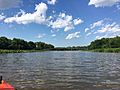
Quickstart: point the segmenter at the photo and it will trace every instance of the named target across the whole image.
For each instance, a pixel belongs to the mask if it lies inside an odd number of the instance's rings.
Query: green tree
[[[10,45],[11,49],[15,49],[16,51],[16,49],[21,50],[27,50],[29,47],[28,43],[26,43],[28,42],[21,39],[14,38],[12,41],[11,46]]]
[[[36,48],[36,44],[34,42],[30,41],[29,43],[28,41],[28,45],[29,47],[27,48],[31,49],[35,49]]]
[[[11,44],[11,40],[6,38],[7,37],[0,37],[0,49],[9,49],[9,45]]]

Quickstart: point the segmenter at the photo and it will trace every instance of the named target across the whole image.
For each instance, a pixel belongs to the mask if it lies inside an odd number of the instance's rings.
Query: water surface
[[[120,90],[120,54],[118,53],[96,53],[90,52],[70,51],[47,51],[49,52],[44,52],[24,53],[4,54],[0,54],[0,75],[4,76],[4,79],[10,83],[19,90]]]

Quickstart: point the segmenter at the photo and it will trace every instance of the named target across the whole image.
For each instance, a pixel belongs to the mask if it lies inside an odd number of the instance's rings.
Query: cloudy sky
[[[91,41],[102,38],[120,36],[120,0],[0,0],[0,36],[5,36],[12,39],[13,38],[20,38],[29,41],[42,41],[48,43],[50,43],[56,46],[81,46],[90,44]]]

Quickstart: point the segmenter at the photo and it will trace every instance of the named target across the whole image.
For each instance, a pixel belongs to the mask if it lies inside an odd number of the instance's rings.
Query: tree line
[[[43,42],[35,42],[29,41],[29,42],[22,39],[15,38],[11,39],[9,39],[6,37],[0,37],[0,49],[16,50],[50,50],[54,48],[54,46],[50,44],[47,44]]]
[[[97,49],[110,48],[120,48],[120,37],[116,36],[118,37],[110,38],[104,38],[97,40],[96,40],[92,42],[91,43],[87,48],[91,50],[92,49]]]
[[[90,45],[86,46],[80,46],[64,47],[56,47],[56,49],[53,45],[44,43],[45,42],[34,42],[30,41],[28,42],[22,39],[15,38],[11,39],[9,39],[5,37],[0,37],[0,49],[16,50],[59,50],[57,51],[61,50],[59,51],[70,50],[91,50],[98,49],[113,48],[120,48],[120,37],[116,36],[118,37],[110,38],[103,38],[98,40],[92,41]]]
[[[96,40],[91,42],[90,45],[86,46],[79,46],[65,47],[60,47],[54,48],[54,50],[58,50],[62,51],[67,50],[90,50],[99,49],[103,49],[114,48],[112,49],[116,48],[120,48],[120,37],[116,36],[118,37],[110,38],[104,38]]]
[[[87,48],[87,46],[71,46],[67,47],[57,47],[51,50],[63,51],[67,51],[66,50],[70,51],[77,50],[86,50]]]

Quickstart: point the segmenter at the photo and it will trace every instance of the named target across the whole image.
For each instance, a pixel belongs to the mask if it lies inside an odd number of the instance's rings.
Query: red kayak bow
[[[0,80],[1,78],[0,83],[0,90],[15,90],[14,87],[13,87],[8,83],[1,79],[3,78],[1,76]]]

